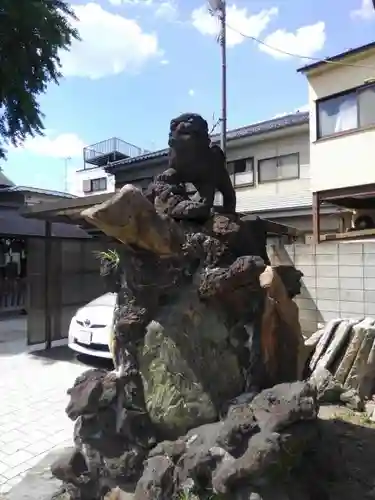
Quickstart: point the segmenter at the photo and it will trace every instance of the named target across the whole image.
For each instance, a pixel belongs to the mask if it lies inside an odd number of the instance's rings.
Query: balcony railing
[[[101,166],[106,164],[106,163],[131,157],[135,157],[144,153],[143,149],[128,143],[118,138],[112,138],[89,146],[85,147],[83,151],[85,168],[92,168],[86,166],[86,163],[92,165]]]

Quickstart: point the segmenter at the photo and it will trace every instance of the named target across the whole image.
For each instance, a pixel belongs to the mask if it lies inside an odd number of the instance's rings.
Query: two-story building
[[[336,205],[350,213],[350,218],[346,218],[340,232],[337,236],[342,238],[375,234],[375,157],[374,153],[375,137],[375,43],[371,43],[303,67],[297,70],[306,76],[308,82],[310,118],[310,168],[313,203],[314,237],[317,242],[327,238],[322,223],[321,211],[327,203]]]
[[[114,176],[108,173],[105,168],[109,164],[116,161],[138,156],[147,151],[140,148],[118,138],[111,138],[92,145],[88,146],[83,149],[83,167],[75,171],[70,172],[68,179],[69,192],[76,196],[87,196],[109,192],[115,191],[115,180]]]
[[[75,197],[67,193],[16,185],[0,169],[0,314],[17,311],[21,311],[26,307],[27,293],[27,258],[30,239],[39,240],[47,236],[45,232],[45,225],[42,221],[24,218],[19,212],[26,207],[52,204],[59,200],[74,201]],[[78,227],[65,224],[52,224],[50,236],[56,241],[82,239],[88,238],[87,234]],[[44,258],[43,253],[40,258]]]
[[[312,231],[311,214],[312,201],[310,181],[309,140],[309,114],[299,112],[228,131],[227,138],[228,169],[237,194],[237,211],[243,213],[252,213],[285,224],[293,226],[308,233]],[[144,189],[155,175],[167,168],[168,156],[168,148],[158,151],[118,160],[105,167],[106,172],[115,177],[115,187],[119,188],[126,183],[133,183]],[[338,220],[331,206],[324,208],[322,224],[327,232],[338,230]],[[216,135],[212,137],[213,142],[218,142],[220,138]],[[220,205],[220,195],[215,200]]]

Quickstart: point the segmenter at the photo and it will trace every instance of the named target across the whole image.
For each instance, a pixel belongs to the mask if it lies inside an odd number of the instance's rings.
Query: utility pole
[[[67,192],[68,192],[68,167],[69,161],[73,160],[71,159],[73,158],[69,156],[64,158],[64,191]]]
[[[220,22],[219,42],[221,51],[221,147],[226,157],[226,150],[227,140],[226,136],[227,126],[227,78],[226,45],[226,0],[208,0],[212,14],[217,16]]]

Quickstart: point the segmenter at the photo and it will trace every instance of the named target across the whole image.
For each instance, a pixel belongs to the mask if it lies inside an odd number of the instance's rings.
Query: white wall
[[[354,59],[345,59],[345,62],[357,65],[356,67],[333,65],[321,72],[308,74],[309,86],[310,132],[311,149],[310,153],[311,175],[311,186],[313,191],[338,188],[347,186],[373,183],[375,179],[375,162],[374,158],[375,126],[364,130],[357,130],[344,133],[337,137],[317,139],[316,108],[316,100],[363,85],[367,79],[375,79],[375,51]]]
[[[68,174],[68,192],[77,196],[86,196],[96,194],[100,194],[104,192],[111,192],[115,191],[115,178],[105,172],[104,168],[100,167],[97,167],[84,170],[83,169],[77,170],[71,170]],[[89,192],[85,193],[83,190],[83,180],[102,178],[107,177],[107,190],[98,192]]]
[[[237,204],[237,212],[254,212],[266,210],[289,208],[301,206],[307,206],[312,204],[312,198],[310,186],[309,141],[308,125],[295,127],[294,134],[289,128],[284,131],[280,130],[276,138],[272,138],[271,133],[268,139],[258,139],[246,146],[228,149],[228,161],[249,157],[254,157],[255,185],[242,187],[238,182],[240,176],[236,182]],[[275,182],[259,183],[257,178],[258,160],[284,155],[298,152],[300,156],[300,178],[291,180],[280,180]],[[221,196],[217,196],[216,202],[220,203]]]

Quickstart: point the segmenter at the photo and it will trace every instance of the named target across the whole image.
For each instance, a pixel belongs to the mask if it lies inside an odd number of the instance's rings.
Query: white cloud
[[[84,5],[78,5],[73,7],[78,18],[77,27],[80,33],[82,42],[74,41],[70,52],[65,51],[61,53],[62,71],[65,76],[87,77],[93,79],[97,79],[112,75],[119,74],[125,71],[137,71],[149,60],[162,54],[158,46],[158,40],[156,34],[144,32],[139,24],[134,20],[126,18],[118,14],[113,14],[105,10],[98,3],[88,3]]]
[[[176,20],[178,16],[178,11],[175,2],[166,0],[168,1],[163,1],[156,5],[156,8],[155,13],[156,17],[163,19],[170,22]]]
[[[170,63],[171,62],[167,59],[162,59],[160,62],[161,65],[169,65]]]
[[[362,0],[361,4],[359,8],[352,11],[350,14],[353,19],[359,19],[367,21],[368,20],[374,20],[375,18],[375,9],[372,0]]]
[[[110,2],[111,3],[116,5],[123,4],[135,6],[150,6],[154,4],[154,0],[109,0]]]
[[[152,8],[156,17],[164,19],[168,21],[174,21],[177,17],[178,11],[176,3],[176,0],[108,0],[111,4],[116,6],[125,5],[132,7],[140,8],[145,7]]]
[[[26,150],[37,155],[46,156],[55,158],[82,157],[82,151],[85,145],[82,139],[77,135],[73,133],[65,133],[52,137],[48,135],[44,136],[37,136],[33,138],[29,138],[19,147],[12,150],[15,151],[22,151]]]
[[[190,89],[188,92],[189,96],[193,97],[195,94],[195,93],[194,89]]]
[[[273,19],[279,13],[276,7],[261,10],[258,14],[251,14],[247,8],[239,8],[234,4],[227,7],[227,45],[231,47],[242,43],[245,39],[240,33],[246,36],[250,36],[259,37]],[[202,6],[194,9],[191,16],[191,20],[194,27],[204,35],[215,36],[219,35],[219,20],[208,12],[207,5]]]
[[[271,48],[279,49],[288,53],[302,55],[307,57],[312,56],[321,50],[324,46],[326,40],[325,23],[321,21],[314,24],[300,27],[294,32],[289,32],[283,29],[279,29],[266,36],[263,40],[266,45],[259,45],[260,50],[269,54],[278,59],[284,59],[292,57],[284,52],[280,52]]]

